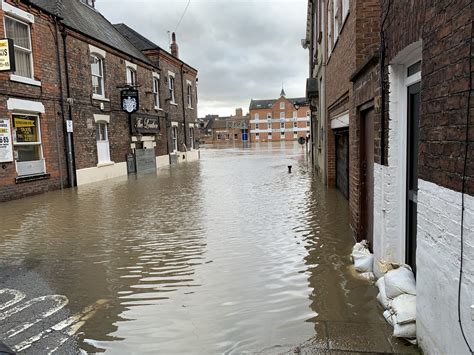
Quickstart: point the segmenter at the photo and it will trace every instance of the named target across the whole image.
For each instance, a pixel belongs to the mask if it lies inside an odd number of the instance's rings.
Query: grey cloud
[[[200,116],[210,113],[229,114],[238,106],[247,108],[251,98],[272,98],[278,95],[283,81],[288,96],[304,96],[304,85],[307,74],[307,52],[300,47],[300,39],[305,36],[306,0],[275,0],[271,1],[253,0],[214,0],[191,0],[191,4],[177,32],[181,58],[199,70],[199,112]],[[128,1],[124,0],[97,0],[97,8],[114,23],[121,22],[126,23],[162,47],[168,49],[168,30],[174,31],[188,0],[173,1],[153,0]]]

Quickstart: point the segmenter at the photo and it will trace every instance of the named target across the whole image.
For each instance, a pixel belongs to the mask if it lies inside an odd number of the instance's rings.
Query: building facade
[[[250,138],[251,142],[293,141],[301,137],[305,138],[309,136],[310,132],[310,112],[309,105],[306,98],[287,98],[283,89],[278,100],[251,100],[249,109],[250,121]]]
[[[94,8],[94,2],[78,0],[63,0],[54,2],[43,0],[26,1],[2,1],[0,13],[3,25],[0,29],[0,36],[13,39],[17,70],[12,73],[2,73],[0,102],[2,144],[0,180],[0,199],[7,200],[55,189],[80,185],[138,172],[151,170],[170,163],[195,160],[199,158],[197,127],[197,71],[179,59],[176,39],[172,44],[170,53],[154,45],[146,50],[125,35],[132,33],[140,40],[152,43],[125,25],[113,25]],[[124,111],[121,92],[131,89],[138,90],[139,102],[131,116]]]
[[[352,229],[357,240],[367,239],[377,261],[409,264],[416,274],[417,290],[417,341],[426,353],[470,353],[474,343],[474,327],[471,319],[474,284],[474,253],[471,247],[474,234],[471,218],[474,209],[472,159],[469,131],[473,109],[472,72],[473,2],[464,0],[441,2],[428,0],[418,1],[312,1],[308,5],[310,27],[303,45],[313,51],[310,56],[310,79],[316,79],[322,65],[325,69],[325,79],[319,82],[318,90],[308,90],[308,99],[319,98],[325,90],[325,99],[316,110],[326,111],[327,127],[324,137],[327,141],[326,161],[328,185],[341,188],[339,177],[341,134],[348,134],[348,143],[344,148],[350,161],[346,164],[348,185],[345,190],[349,197]],[[321,48],[319,42],[328,44],[322,59],[314,57],[314,47]],[[313,30],[319,26],[326,28],[326,37]],[[316,122],[322,116],[312,116]]]

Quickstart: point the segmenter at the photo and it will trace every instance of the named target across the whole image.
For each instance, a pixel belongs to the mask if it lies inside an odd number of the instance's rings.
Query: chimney
[[[179,48],[176,42],[176,35],[174,31],[172,34],[172,42],[170,46],[171,52],[171,53],[174,57],[179,58]]]
[[[237,108],[236,111],[236,116],[238,117],[242,117],[243,115],[243,113],[242,108]]]

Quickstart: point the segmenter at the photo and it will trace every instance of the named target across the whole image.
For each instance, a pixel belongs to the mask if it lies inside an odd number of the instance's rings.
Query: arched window
[[[105,96],[104,83],[104,67],[102,58],[96,54],[91,54],[91,65],[92,83],[93,95],[103,97]]]

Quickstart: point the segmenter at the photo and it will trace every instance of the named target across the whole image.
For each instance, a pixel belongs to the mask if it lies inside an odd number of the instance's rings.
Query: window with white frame
[[[297,122],[293,122],[293,127],[296,128],[297,128]]]
[[[176,126],[172,127],[172,145],[173,151],[175,154],[178,150],[178,131]]]
[[[192,127],[190,127],[189,130],[190,147],[190,149],[194,149],[194,128]]]
[[[306,110],[306,116],[309,118],[310,117],[310,113],[312,113],[308,110],[307,112]]]
[[[272,132],[269,132],[268,135],[268,139],[272,139]]]
[[[168,81],[169,97],[171,103],[175,104],[175,77],[174,73],[169,73],[168,77]]]
[[[31,41],[31,31],[30,24],[21,21],[7,16],[4,17],[5,25],[6,37],[12,39],[14,42],[14,51],[16,66],[16,70],[14,74],[20,76],[33,79],[34,75],[33,68],[33,61]]]
[[[297,132],[294,132],[293,134],[293,138],[296,139],[298,138],[298,136]]]
[[[255,124],[255,129],[259,130],[257,129],[259,129],[259,124]]]
[[[285,139],[285,133],[283,132],[281,132],[281,139]]]
[[[285,128],[285,124],[286,123],[282,122],[280,124],[280,129],[284,129]]]
[[[285,112],[280,112],[280,119],[285,119]]]
[[[258,121],[259,119],[259,113],[255,113],[254,116],[254,120]]]
[[[349,13],[349,8],[350,4],[349,0],[342,0],[342,22],[344,22],[347,17]]]
[[[271,120],[272,118],[272,113],[267,113],[267,119]]]
[[[293,111],[293,118],[297,118],[297,111]]]
[[[17,172],[19,176],[43,174],[46,172],[43,156],[40,123],[39,116],[35,115],[17,114],[12,114],[13,124],[13,140],[14,150]]]
[[[96,121],[96,139],[97,149],[98,163],[100,164],[107,163],[111,162],[110,157],[110,152],[108,132],[108,123],[104,121]]]
[[[188,82],[187,85],[187,100],[188,108],[192,108],[192,86],[190,82]]]
[[[256,133],[256,139],[259,140],[260,136],[260,134],[258,133]]]
[[[155,76],[154,78],[153,76],[153,97],[154,105],[155,109],[159,109],[161,108],[160,101],[160,96],[159,92],[160,82],[159,76]]]
[[[281,101],[283,102],[280,102],[280,109],[285,109],[285,102]]]
[[[131,86],[136,86],[137,84],[137,72],[134,68],[130,67],[127,67],[126,74],[127,72],[127,84]]]
[[[103,97],[105,96],[104,83],[104,68],[103,59],[99,55],[95,54],[91,54],[91,65],[92,83],[93,95]]]

